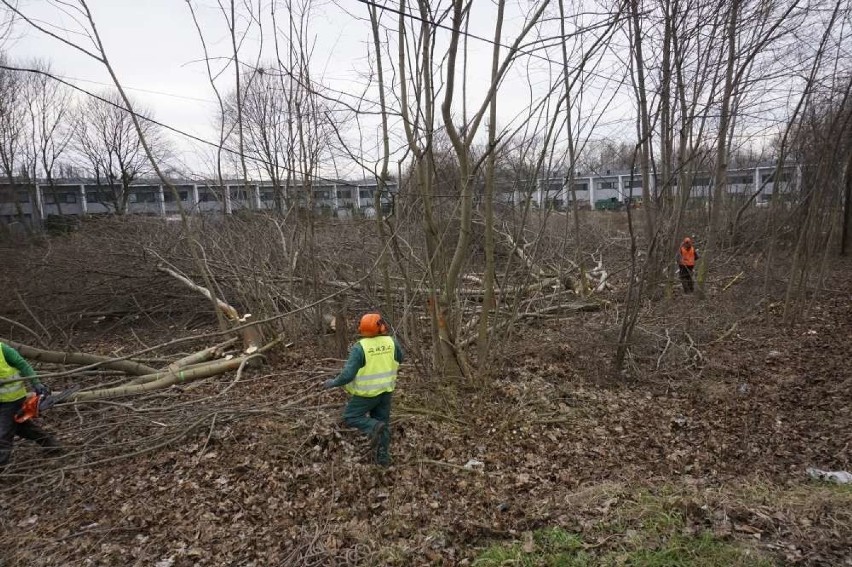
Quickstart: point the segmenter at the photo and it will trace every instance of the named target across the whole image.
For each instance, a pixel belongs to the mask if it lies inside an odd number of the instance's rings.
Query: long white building
[[[112,214],[122,210],[128,214],[141,214],[165,216],[178,214],[179,207],[172,191],[162,184],[151,180],[140,180],[132,183],[126,195],[120,189],[97,183],[91,179],[58,179],[51,184],[41,179],[34,186],[31,182],[0,183],[0,222],[11,223],[40,221],[54,215],[69,216]],[[307,192],[301,187],[276,190],[271,183],[227,181],[224,187],[184,180],[173,180],[181,205],[189,214],[208,213],[231,213],[243,210],[275,210],[283,200],[285,206],[296,204],[307,206]],[[363,214],[374,215],[374,198],[378,184],[373,180],[354,181],[335,180],[316,182],[311,186],[314,209],[340,215]],[[396,192],[396,182],[389,182],[384,185],[389,193]],[[383,197],[383,203],[389,203],[389,197]]]
[[[128,214],[167,216],[178,214],[179,208],[172,192],[157,181],[141,180],[132,183],[125,199],[124,193],[89,179],[59,179],[50,184],[40,179],[34,186],[31,182],[0,183],[0,224],[40,223],[52,216],[73,216],[113,214],[123,209]],[[208,183],[183,180],[174,180],[183,209],[190,214],[274,210],[280,206],[283,197],[285,207],[294,205],[307,206],[307,192],[300,186],[277,190],[269,182],[226,181],[224,188]],[[330,216],[373,215],[377,184],[375,180],[348,181],[342,180],[322,180],[311,184],[313,208]],[[593,209],[596,203],[607,201],[619,202],[642,197],[642,179],[638,173],[604,171],[596,174],[575,176],[574,194],[579,205]],[[779,182],[781,191],[788,194],[800,185],[801,170],[795,166],[783,167],[779,180],[775,180],[776,166],[770,164],[747,169],[729,170],[727,193],[745,198],[759,192],[754,204],[765,205]],[[508,205],[519,205],[529,200],[535,207],[560,209],[570,205],[572,197],[564,176],[552,176],[526,182],[497,181],[497,200]],[[712,176],[708,173],[700,173],[694,177],[690,194],[691,199],[706,199],[712,192]],[[383,206],[388,207],[399,188],[394,180],[385,184],[387,193],[382,197]],[[119,197],[126,203],[117,202]]]
[[[606,171],[598,173],[574,175],[574,194],[581,207],[594,208],[595,203],[611,200],[622,203],[629,199],[642,198],[642,179],[639,171]],[[755,203],[758,207],[767,203],[777,184],[784,194],[793,191],[799,186],[801,173],[797,166],[787,166],[782,169],[779,181],[775,179],[776,165],[768,164],[752,168],[728,170],[726,193],[746,198],[759,191]],[[571,203],[572,193],[566,182],[565,176],[553,176],[537,180],[531,184],[518,183],[514,186],[501,186],[501,199],[504,203],[517,205],[529,198],[536,207],[561,209]],[[702,172],[694,176],[689,198],[696,200],[703,200],[710,196],[713,190],[712,173]],[[661,182],[652,178],[651,195],[657,194]],[[673,190],[677,193],[677,182],[675,178]]]

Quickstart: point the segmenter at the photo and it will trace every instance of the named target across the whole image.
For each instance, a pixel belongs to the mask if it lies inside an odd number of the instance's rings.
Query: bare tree
[[[28,125],[28,103],[26,99],[27,92],[25,75],[6,68],[0,68],[0,164],[7,182],[7,194],[3,196],[3,200],[14,203],[19,219],[27,226],[19,197],[20,188],[18,178],[22,172],[26,175],[29,169],[26,165],[27,139],[29,134]],[[6,66],[7,60],[5,55],[0,54],[0,63]]]
[[[246,154],[254,158],[258,169],[272,182],[275,211],[283,213],[291,206],[290,197],[290,189],[287,185],[286,163],[290,152],[294,149],[288,138],[288,114],[286,104],[286,96],[281,87],[280,79],[262,70],[250,70],[245,72],[241,82],[244,91],[239,98],[235,93],[226,101],[226,117],[229,131],[234,132],[238,123],[242,122],[243,134],[243,147]],[[241,111],[237,112],[239,106]]]
[[[0,53],[5,53],[6,43],[12,35],[17,16],[16,12],[13,10],[0,10]],[[17,2],[13,4],[17,7]]]
[[[126,110],[122,99],[117,93],[110,91],[102,94],[100,98],[89,98],[76,108],[75,121],[77,125],[73,144],[80,163],[91,173],[99,190],[97,200],[116,214],[126,214],[131,193],[130,186],[136,180],[154,173],[130,112]],[[150,112],[140,109],[138,105],[134,105],[142,132],[150,146],[155,158],[163,162],[169,154],[169,148],[159,128],[148,119]]]
[[[49,64],[36,61],[30,67],[41,72],[29,74],[28,87],[29,112],[32,154],[32,176],[34,180],[43,176],[48,190],[46,197],[50,198],[56,206],[58,214],[62,215],[62,205],[55,182],[55,171],[59,164],[59,160],[66,154],[77,125],[71,120],[72,102],[68,88],[51,77]]]

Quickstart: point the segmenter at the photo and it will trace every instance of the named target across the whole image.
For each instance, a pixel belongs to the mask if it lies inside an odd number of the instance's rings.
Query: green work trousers
[[[375,456],[378,464],[383,465],[388,465],[390,460],[389,454],[390,436],[390,417],[392,397],[392,392],[386,392],[374,397],[352,396],[344,410],[343,418],[346,424],[359,430],[366,435],[370,437],[374,444],[376,452]],[[384,428],[376,430],[380,423],[384,423]]]

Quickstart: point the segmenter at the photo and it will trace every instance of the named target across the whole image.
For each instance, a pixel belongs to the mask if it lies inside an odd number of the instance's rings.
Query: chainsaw
[[[29,393],[21,408],[14,417],[14,421],[19,424],[38,417],[44,411],[69,398],[79,390],[81,386],[73,386],[57,394],[43,395],[39,395],[33,392]]]

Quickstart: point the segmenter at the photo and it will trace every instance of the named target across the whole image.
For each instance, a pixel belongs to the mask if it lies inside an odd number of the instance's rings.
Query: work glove
[[[333,388],[335,380],[333,379],[334,378],[326,380],[323,384],[323,388],[328,389]]]
[[[37,383],[33,388],[34,391],[37,395],[46,397],[51,395],[51,391],[48,387],[41,383]]]

